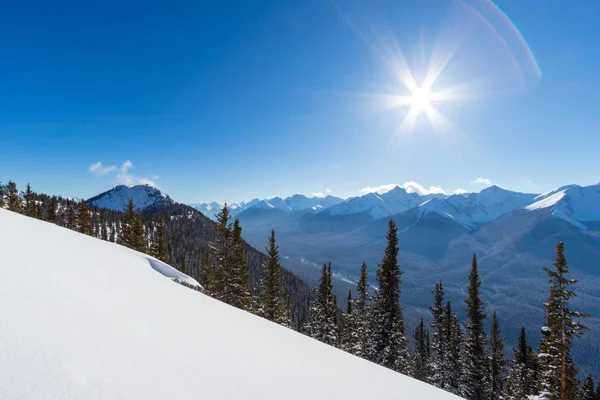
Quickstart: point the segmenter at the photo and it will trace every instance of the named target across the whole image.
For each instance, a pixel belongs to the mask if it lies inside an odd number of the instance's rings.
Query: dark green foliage
[[[570,353],[573,341],[582,335],[587,327],[576,320],[587,317],[587,315],[570,309],[570,299],[577,296],[572,289],[572,285],[576,284],[577,280],[568,278],[569,266],[564,253],[564,242],[559,242],[556,247],[556,255],[553,269],[544,268],[550,279],[549,300],[544,304],[545,310],[546,324],[543,330],[543,336],[540,342],[541,389],[552,400],[565,398],[570,399],[575,397],[578,386],[577,374],[578,368]]]
[[[420,323],[415,330],[413,337],[415,341],[415,348],[413,357],[412,374],[413,377],[424,382],[431,382],[433,373],[431,361],[429,333],[424,324],[423,319],[421,319]]]
[[[206,293],[210,294],[212,292],[214,283],[214,269],[211,262],[210,250],[208,247],[203,254],[201,264],[200,271],[198,275],[200,283],[204,289]]]
[[[58,222],[57,216],[58,202],[56,197],[52,196],[49,203],[47,211],[47,215],[48,215],[47,219],[49,222],[56,223]]]
[[[78,223],[77,215],[75,212],[74,207],[71,201],[67,201],[66,205],[65,226],[70,229],[74,230],[77,229]]]
[[[88,235],[93,236],[93,229],[91,215],[87,207],[87,206],[83,200],[79,204],[79,212],[78,216],[79,222],[79,232]]]
[[[448,345],[445,339],[444,330],[444,291],[442,282],[435,282],[435,288],[433,293],[434,297],[434,301],[430,309],[432,315],[432,319],[430,325],[432,329],[431,351],[433,352],[433,369],[432,384],[443,389],[447,380],[445,367],[446,355]]]
[[[271,229],[268,245],[265,249],[268,258],[264,265],[264,277],[261,283],[259,314],[265,318],[278,323],[283,324],[287,319],[287,313],[282,294],[281,275],[281,268],[278,247],[276,244],[275,231]]]
[[[252,309],[252,294],[249,285],[249,276],[247,270],[247,262],[244,253],[244,243],[241,236],[242,229],[238,219],[236,218],[233,224],[232,231],[232,244],[231,263],[227,271],[227,292],[229,296],[228,303],[238,308],[249,311]]]
[[[337,309],[335,297],[332,293],[331,274],[331,263],[323,265],[316,298],[311,304],[309,312],[309,320],[307,324],[303,329],[310,336],[327,344],[334,346],[338,343],[337,314]]]
[[[492,324],[489,343],[490,353],[490,364],[489,368],[490,372],[490,378],[491,398],[496,400],[500,399],[502,387],[502,382],[505,375],[505,370],[507,363],[503,353],[504,345],[504,339],[501,335],[496,313],[494,310],[492,317]]]
[[[583,400],[597,400],[595,391],[594,382],[593,378],[591,374],[588,374],[584,381],[583,386],[582,384],[580,399]]]
[[[512,368],[507,379],[507,392],[505,396],[506,400],[518,400],[526,398],[537,393],[537,362],[536,357],[531,347],[527,342],[526,329],[522,326],[517,344],[513,351],[514,353],[514,359],[512,363]]]
[[[480,296],[480,281],[476,256],[474,253],[469,278],[468,296],[465,302],[467,306],[467,321],[465,325],[467,336],[465,343],[465,355],[463,377],[463,391],[462,395],[468,400],[485,400],[489,398],[490,394],[490,387],[488,369],[488,352],[486,347],[487,341],[484,329],[484,322],[486,318],[483,302]]]
[[[123,219],[120,225],[121,229],[119,233],[119,243],[125,246],[141,252],[146,252],[146,243],[143,223],[141,215],[137,212],[134,211],[134,204],[132,199],[130,199],[127,206]]]
[[[445,351],[445,358],[442,366],[443,374],[443,384],[446,391],[456,394],[459,394],[463,389],[463,380],[461,367],[462,355],[463,338],[461,325],[455,312],[453,312],[450,300],[447,300],[443,318],[443,323],[444,327],[443,336]]]
[[[373,315],[373,349],[372,360],[386,367],[404,373],[409,373],[410,363],[407,345],[407,340],[404,333],[404,322],[399,300],[401,272],[398,263],[398,254],[399,250],[396,225],[393,219],[390,219],[387,235],[387,244],[384,256],[376,275],[379,287],[375,300]]]
[[[4,192],[4,188],[2,184],[2,182],[0,182],[0,208],[4,208],[5,201],[4,198],[5,197]]]
[[[7,187],[8,191],[7,196],[8,196],[7,205],[7,209],[11,211],[20,213],[22,208],[22,204],[20,199],[16,184],[12,181],[9,181]]]
[[[23,197],[25,201],[25,206],[23,210],[24,215],[26,215],[30,217],[35,218],[36,213],[35,206],[35,195],[32,190],[30,185],[28,182],[25,192],[22,192]]]
[[[163,262],[167,262],[166,239],[165,229],[164,224],[164,218],[162,214],[161,214],[156,224],[156,225],[153,237],[153,241],[151,249],[152,256]]]

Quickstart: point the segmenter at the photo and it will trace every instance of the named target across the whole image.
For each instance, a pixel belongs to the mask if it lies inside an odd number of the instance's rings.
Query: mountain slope
[[[0,246],[4,255],[0,268],[3,278],[0,283],[0,393],[8,399],[198,399],[332,399],[397,399],[399,394],[407,398],[451,400],[458,397],[350,355],[255,316],[236,309],[170,281],[151,266],[159,262],[138,252],[0,209]]]
[[[130,186],[120,185],[108,191],[86,200],[86,203],[96,207],[108,209],[116,211],[122,211],[126,209],[129,200],[132,199],[135,205],[135,210],[142,211],[150,207],[160,207],[168,204],[172,204],[173,200],[156,188],[148,185],[142,185]]]

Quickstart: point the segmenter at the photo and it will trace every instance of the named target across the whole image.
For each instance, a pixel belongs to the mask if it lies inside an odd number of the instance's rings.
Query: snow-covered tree
[[[441,368],[442,372],[443,389],[451,393],[456,394],[461,393],[463,388],[462,369],[462,359],[463,337],[461,325],[455,312],[452,310],[451,301],[447,299],[443,317],[443,332],[442,334],[445,357]]]
[[[304,329],[308,335],[329,345],[335,346],[338,342],[337,311],[335,297],[332,293],[331,274],[331,263],[323,265],[316,298],[311,303],[309,311],[308,322]]]
[[[558,242],[556,249],[556,257],[552,268],[543,267],[550,279],[549,300],[544,304],[545,310],[546,324],[542,330],[543,336],[540,342],[540,351],[539,358],[541,369],[541,391],[552,400],[563,400],[575,398],[578,386],[577,374],[579,369],[570,354],[573,341],[584,333],[587,327],[577,320],[588,316],[570,308],[570,299],[576,296],[572,287],[578,280],[568,278],[569,266],[564,253],[564,242]]]
[[[286,307],[281,282],[281,271],[280,258],[274,230],[271,230],[268,245],[265,250],[268,258],[263,265],[263,278],[261,284],[261,290],[259,300],[259,314],[267,319],[280,324],[287,325],[288,320]]]
[[[490,398],[490,392],[488,356],[486,335],[484,329],[484,322],[486,318],[483,301],[480,296],[480,289],[481,283],[479,275],[476,255],[474,253],[469,278],[468,296],[465,302],[467,306],[467,321],[465,325],[467,336],[464,347],[463,380],[463,390],[462,395],[468,400],[486,400]]]
[[[447,345],[446,338],[444,334],[444,292],[442,282],[435,282],[435,288],[433,293],[434,297],[434,301],[430,309],[432,315],[432,319],[430,325],[432,329],[431,348],[433,355],[433,359],[432,364],[433,374],[431,382],[437,387],[444,388],[445,377],[446,373],[445,368],[445,354],[447,350]]]
[[[375,299],[373,310],[373,328],[372,337],[374,352],[373,360],[379,364],[405,374],[410,372],[410,357],[408,351],[408,345],[404,330],[404,323],[401,306],[399,301],[400,291],[401,270],[398,264],[398,254],[399,250],[396,225],[393,219],[390,219],[387,235],[387,244],[384,256],[376,275],[379,286]]]
[[[423,319],[421,319],[420,323],[415,330],[413,337],[415,341],[415,346],[411,371],[413,377],[427,383],[431,382],[433,374],[431,359],[429,333],[424,324]]]
[[[537,392],[537,361],[531,347],[527,342],[526,331],[522,326],[518,340],[517,345],[514,349],[514,359],[512,362],[512,367],[507,378],[507,389],[504,398],[507,400],[521,400],[533,395]]]
[[[501,397],[503,387],[502,382],[505,376],[505,370],[507,363],[503,353],[504,345],[504,339],[501,335],[496,313],[494,310],[492,317],[492,324],[489,343],[490,353],[490,364],[489,368],[490,374],[490,380],[491,398],[495,400],[499,400]]]
[[[582,386],[580,396],[580,400],[597,400],[595,391],[594,382],[593,378],[591,374],[588,374],[584,381],[583,385]]]

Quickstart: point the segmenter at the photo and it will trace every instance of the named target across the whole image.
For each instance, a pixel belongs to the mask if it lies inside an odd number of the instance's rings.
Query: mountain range
[[[538,339],[543,320],[542,304],[547,298],[547,276],[542,268],[553,263],[555,244],[564,240],[573,278],[579,280],[574,307],[593,315],[587,322],[592,329],[573,348],[584,370],[600,371],[600,350],[592,344],[600,342],[600,316],[594,314],[600,301],[600,185],[587,186],[567,185],[545,193],[520,193],[493,186],[476,193],[447,195],[410,193],[399,186],[383,194],[372,193],[347,199],[309,197],[297,195],[284,198],[256,199],[246,203],[231,204],[232,214],[241,220],[244,239],[255,248],[264,249],[271,229],[275,229],[283,263],[287,268],[313,286],[318,279],[320,265],[330,260],[334,270],[334,290],[339,298],[345,298],[354,285],[362,260],[368,264],[371,283],[375,283],[375,270],[383,255],[388,221],[392,217],[399,227],[400,265],[403,272],[401,301],[410,331],[421,318],[427,318],[434,282],[442,280],[448,296],[463,316],[466,284],[473,252],[478,255],[482,284],[482,295],[489,313],[496,310],[509,346],[514,345],[520,326],[525,326],[533,342]],[[213,219],[221,204],[193,205]],[[103,204],[109,198],[105,195],[90,200],[94,205]],[[158,201],[168,203],[167,196],[163,194]],[[115,200],[111,204],[125,204],[126,200]]]

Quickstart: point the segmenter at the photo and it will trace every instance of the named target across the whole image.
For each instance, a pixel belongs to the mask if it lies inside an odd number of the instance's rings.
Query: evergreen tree
[[[108,230],[107,223],[104,219],[101,223],[100,230],[100,238],[105,241],[108,241]]]
[[[199,282],[202,286],[206,292],[210,294],[213,288],[214,282],[214,274],[213,267],[211,261],[210,251],[208,247],[203,254],[199,276]]]
[[[441,368],[442,372],[443,389],[454,394],[458,394],[463,392],[462,364],[462,355],[463,341],[461,325],[456,314],[452,311],[451,301],[447,299],[445,310],[443,316],[443,324],[444,328],[442,333],[444,353],[445,357]]]
[[[42,220],[44,219],[43,212],[42,203],[41,201],[37,201],[37,197],[35,200],[35,218]]]
[[[215,271],[211,293],[216,298],[223,301],[229,298],[229,294],[227,293],[228,287],[226,283],[228,271],[230,268],[233,250],[232,245],[232,235],[229,222],[230,218],[229,210],[226,203],[225,203],[221,211],[216,216],[216,221],[214,227],[217,238],[211,245],[211,249],[210,253],[214,260]]]
[[[9,181],[7,186],[8,194],[7,209],[11,211],[20,213],[22,208],[22,204],[19,195],[15,182]]]
[[[407,340],[404,333],[404,324],[402,310],[399,303],[401,271],[398,264],[398,254],[399,250],[396,225],[393,219],[390,219],[387,235],[387,244],[384,256],[376,275],[379,287],[375,300],[374,310],[373,333],[374,361],[379,364],[405,374],[409,373],[410,361],[407,347]]]
[[[93,230],[91,216],[86,204],[83,199],[79,204],[79,212],[78,216],[79,222],[79,232],[90,236],[93,234]]]
[[[226,302],[238,308],[249,311],[252,309],[252,295],[249,284],[249,275],[247,271],[247,262],[244,253],[244,244],[241,235],[242,229],[238,219],[236,218],[233,224],[232,233],[232,258],[230,268],[227,275],[227,285],[229,286],[227,290],[229,297]]]
[[[268,320],[282,324],[287,320],[287,312],[282,294],[280,257],[279,256],[278,247],[276,244],[275,231],[271,229],[268,245],[265,250],[268,258],[266,262],[263,264],[264,276],[261,283],[259,314]]]
[[[142,217],[140,213],[136,212],[134,215],[132,230],[132,240],[133,238],[132,248],[140,252],[146,253],[147,249],[147,244],[145,236],[144,227]]]
[[[73,205],[70,201],[67,201],[66,212],[66,227],[69,229],[74,230],[77,228],[78,224],[78,220]]]
[[[504,338],[501,337],[499,325],[496,313],[494,310],[492,317],[492,326],[491,328],[489,345],[490,349],[490,387],[492,395],[491,398],[497,400],[501,398],[502,384],[507,363],[503,353],[504,345]]]
[[[335,346],[338,342],[337,327],[337,310],[332,292],[331,279],[331,265],[324,264],[321,271],[321,276],[316,298],[311,303],[309,314],[309,320],[305,330],[308,335],[329,345]]]
[[[158,221],[156,225],[156,229],[154,233],[154,240],[152,244],[152,256],[163,262],[167,262],[166,239],[165,229],[164,222],[164,218],[162,214],[161,214]]]
[[[122,220],[120,226],[120,230],[118,236],[118,243],[124,246],[131,248],[135,248],[135,243],[133,230],[136,223],[137,216],[134,210],[134,204],[132,199],[130,198]]]
[[[522,326],[518,340],[517,345],[514,349],[514,360],[512,364],[512,368],[507,379],[507,392],[505,396],[506,400],[520,400],[525,399],[535,394],[537,389],[536,380],[537,382],[536,365],[537,361],[531,347],[527,342],[526,331]]]
[[[468,400],[486,400],[490,398],[490,388],[488,370],[488,358],[486,346],[487,342],[484,327],[484,323],[486,316],[483,303],[480,296],[480,286],[481,284],[479,276],[476,256],[474,253],[469,280],[468,296],[465,302],[467,306],[467,321],[465,325],[467,336],[465,343],[465,354],[463,378],[463,391],[462,395]]]
[[[58,202],[56,197],[52,196],[51,200],[50,198],[50,203],[48,207],[48,221],[53,223],[57,223],[58,220],[57,217]]]
[[[596,400],[600,400],[600,382],[598,382],[596,388]]]
[[[111,223],[110,227],[109,241],[113,243],[117,242],[116,241],[116,227]]]
[[[25,201],[25,207],[23,211],[24,215],[34,218],[35,218],[36,213],[35,206],[35,195],[32,190],[30,185],[28,182],[27,186],[26,191],[22,193],[23,197]]]
[[[355,309],[351,291],[349,289],[347,300],[346,312],[342,315],[342,322],[340,334],[340,349],[355,355],[360,356],[361,352],[360,337],[359,333],[360,329],[360,322],[358,314],[358,310]]]
[[[446,372],[444,368],[446,359],[445,355],[448,346],[445,335],[444,316],[445,307],[444,304],[444,291],[442,281],[435,283],[435,288],[433,293],[434,297],[434,302],[430,309],[432,316],[432,320],[430,324],[432,331],[431,349],[433,353],[433,360],[432,367],[433,369],[432,384],[440,388],[444,388],[447,380],[446,376]]]
[[[582,399],[580,400],[596,400],[596,394],[594,390],[594,382],[593,378],[591,374],[588,374],[582,386],[581,394],[580,398]]]
[[[4,189],[1,181],[0,183],[0,208],[4,208],[5,201],[4,200]]]
[[[368,280],[367,266],[364,260],[361,265],[359,278],[356,289],[357,297],[354,302],[353,311],[357,320],[357,334],[358,336],[355,350],[354,351],[355,354],[364,358],[370,358],[374,353],[374,347],[371,340],[372,336],[372,326],[371,309]]]
[[[576,284],[577,280],[567,278],[569,271],[569,266],[564,253],[564,242],[558,242],[556,249],[556,256],[553,269],[544,268],[550,278],[549,299],[544,305],[545,309],[546,324],[542,330],[543,336],[540,342],[540,350],[541,378],[542,393],[552,400],[562,399],[560,400],[573,399],[576,395],[578,384],[577,376],[578,368],[570,354],[571,348],[574,340],[582,335],[587,328],[576,319],[588,317],[588,315],[572,310],[569,303],[570,299],[576,296],[571,286]]]
[[[433,374],[431,361],[430,346],[429,333],[424,324],[423,319],[421,319],[420,323],[415,330],[414,336],[415,344],[415,352],[413,357],[412,376],[415,378],[427,383],[431,382],[432,376]]]

